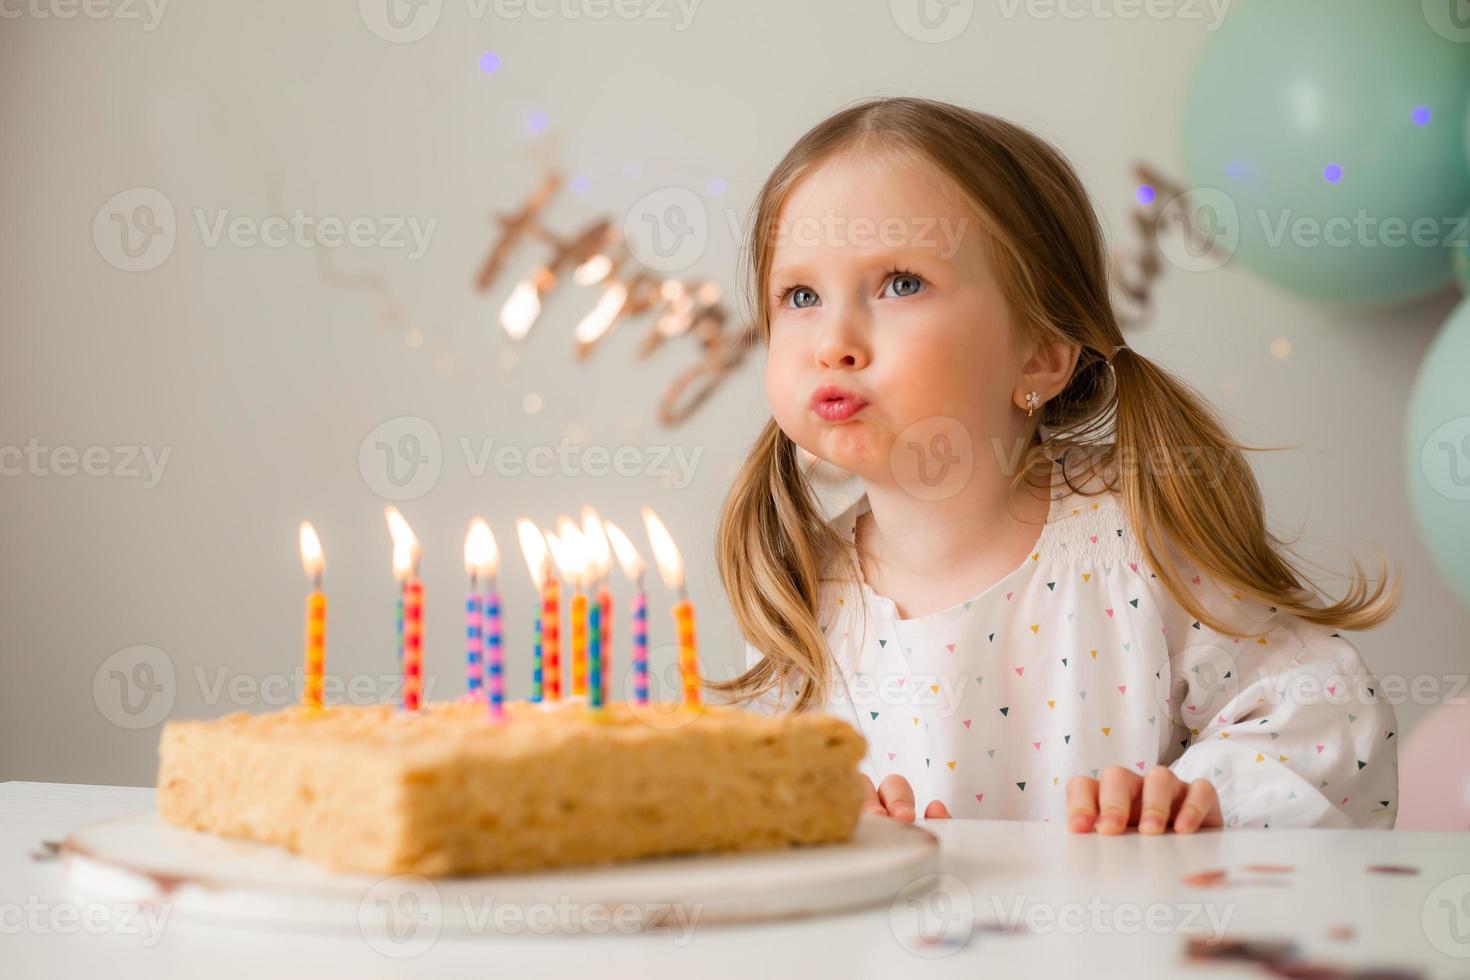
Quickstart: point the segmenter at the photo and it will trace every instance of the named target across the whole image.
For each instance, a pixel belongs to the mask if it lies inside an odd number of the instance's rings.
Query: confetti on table
[[[1212,887],[1225,883],[1228,876],[1226,871],[1221,869],[1196,872],[1184,877],[1183,883],[1192,887]]]
[[[1250,873],[1263,874],[1289,874],[1296,870],[1293,866],[1270,864],[1252,864],[1243,866],[1242,870]]]
[[[1416,875],[1420,873],[1419,868],[1402,865],[1382,864],[1384,865],[1374,865],[1368,866],[1366,870],[1370,873],[1393,875]]]

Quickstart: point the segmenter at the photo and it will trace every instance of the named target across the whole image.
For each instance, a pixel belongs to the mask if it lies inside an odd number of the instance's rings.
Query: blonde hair
[[[1108,476],[1098,493],[1117,490],[1146,560],[1168,591],[1200,622],[1224,634],[1235,632],[1194,599],[1172,550],[1226,587],[1318,625],[1351,630],[1375,627],[1391,615],[1399,600],[1400,582],[1388,587],[1386,569],[1374,590],[1356,559],[1348,592],[1330,603],[1286,556],[1294,553],[1266,527],[1261,493],[1243,452],[1268,450],[1238,443],[1199,393],[1132,349],[1125,348],[1109,295],[1104,238],[1087,193],[1067,160],[1048,142],[1005,120],[950,104],[913,97],[865,101],[832,115],[802,136],[774,169],[757,197],[746,252],[753,317],[765,342],[770,335],[768,280],[776,222],[790,191],[810,171],[846,151],[894,152],[928,161],[958,185],[974,208],[1017,330],[1038,341],[1077,344],[1082,352],[1065,389],[1042,407],[1038,426],[1010,484],[1013,492],[1033,474],[1044,473],[1049,494],[1053,459],[1066,460],[1074,448]],[[717,534],[718,568],[742,634],[765,657],[738,676],[709,686],[736,703],[794,691],[793,710],[808,710],[827,699],[835,669],[817,620],[820,582],[830,560],[845,567],[851,580],[859,579],[858,546],[835,528],[819,506],[794,442],[770,419],[756,440],[725,502]]]

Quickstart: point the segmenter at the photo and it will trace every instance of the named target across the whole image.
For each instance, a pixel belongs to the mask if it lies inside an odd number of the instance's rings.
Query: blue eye
[[[894,295],[901,297],[913,295],[920,291],[923,287],[924,283],[921,277],[910,273],[897,272],[888,280],[888,286],[893,288],[891,293],[885,288],[885,296]]]
[[[803,309],[816,305],[818,298],[815,292],[807,286],[793,286],[783,292],[780,298],[781,305],[785,305],[786,300],[790,299],[794,308]]]

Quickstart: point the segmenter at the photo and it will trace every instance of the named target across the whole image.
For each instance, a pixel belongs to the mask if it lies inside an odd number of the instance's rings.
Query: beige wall
[[[687,343],[640,363],[632,354],[647,322],[626,324],[589,363],[569,364],[570,331],[589,294],[558,295],[509,368],[494,316],[511,283],[480,297],[469,286],[489,241],[488,213],[513,206],[535,181],[544,152],[524,130],[524,113],[544,109],[568,172],[590,178],[584,195],[564,193],[548,220],[565,232],[668,186],[697,190],[709,215],[708,243],[688,272],[734,287],[736,250],[726,212],[740,223],[764,174],[802,130],[846,102],[874,94],[917,94],[959,101],[1018,120],[1056,141],[1078,165],[1109,225],[1128,241],[1129,164],[1142,157],[1176,173],[1175,119],[1187,70],[1209,33],[1206,19],[1064,19],[982,2],[958,38],[929,44],[904,33],[886,3],[704,1],[686,17],[672,2],[631,18],[509,17],[446,0],[434,29],[414,43],[389,43],[370,31],[355,4],[262,1],[168,5],[159,20],[38,17],[38,2],[0,23],[0,446],[108,447],[93,469],[127,469],[126,446],[168,455],[156,487],[147,476],[27,474],[0,478],[0,778],[147,784],[153,779],[158,728],[119,710],[114,672],[144,682],[126,649],[155,647],[175,676],[152,675],[175,718],[270,706],[272,677],[298,668],[304,584],[294,547],[297,521],[315,520],[328,555],[329,668],[373,684],[392,674],[391,583],[381,497],[359,463],[359,447],[376,426],[405,415],[427,420],[441,440],[440,475],[427,495],[401,504],[425,544],[429,669],[440,674],[439,695],[460,690],[463,578],[458,554],[468,517],[483,513],[510,554],[504,578],[510,694],[527,691],[530,588],[512,533],[517,514],[548,522],[588,501],[631,529],[642,503],[658,508],[685,551],[708,672],[724,674],[740,647],[713,570],[711,531],[730,471],[766,417],[757,355],[688,426],[667,432],[653,423],[654,396],[688,361]],[[1399,442],[1405,399],[1418,362],[1453,298],[1356,320],[1288,296],[1233,268],[1166,277],[1153,327],[1133,341],[1214,398],[1247,441],[1302,447],[1255,460],[1276,527],[1334,568],[1380,544],[1406,565],[1408,598],[1392,625],[1354,638],[1377,671],[1444,679],[1465,671],[1468,617],[1430,567],[1406,509]],[[297,207],[316,218],[436,221],[422,257],[401,248],[343,248],[328,258],[339,270],[381,275],[402,318],[390,325],[381,296],[368,288],[330,286],[311,248],[209,244],[220,213],[253,221]],[[691,483],[671,487],[654,475],[595,478],[474,476],[459,440],[554,446],[566,435],[594,445],[632,447],[650,468],[661,445],[698,455]],[[166,260],[150,271],[126,272],[94,241],[93,220],[115,194],[140,187],[161,191],[175,211],[177,238]],[[651,605],[656,642],[669,640],[665,592],[656,585]],[[493,76],[475,67],[485,49],[504,59]],[[1406,726],[1426,711],[1412,702],[1398,708]],[[1285,360],[1269,353],[1277,337],[1292,343]]]

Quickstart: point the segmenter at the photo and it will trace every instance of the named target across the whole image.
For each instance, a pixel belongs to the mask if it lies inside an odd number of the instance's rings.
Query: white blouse
[[[1218,791],[1225,826],[1393,827],[1398,805],[1395,714],[1353,645],[1341,635],[1222,588],[1174,552],[1203,606],[1233,624],[1270,629],[1258,640],[1214,632],[1187,614],[1147,566],[1116,490],[1086,497],[1060,485],[1031,557],[975,598],[930,615],[901,619],[893,602],[861,582],[824,578],[818,617],[841,677],[824,709],[854,723],[868,741],[862,771],[877,784],[888,774],[901,774],[913,785],[919,815],[932,800],[942,801],[952,817],[1065,821],[1068,778],[1120,764],[1140,774],[1164,764],[1183,780],[1209,779]],[[850,542],[868,502],[864,494],[833,519]],[[749,664],[761,654],[746,643]]]

